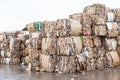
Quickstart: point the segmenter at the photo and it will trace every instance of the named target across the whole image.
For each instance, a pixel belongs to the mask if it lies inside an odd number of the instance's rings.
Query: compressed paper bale
[[[120,46],[117,47],[117,52],[120,58]]]
[[[84,24],[83,27],[83,35],[86,36],[91,36],[92,34],[92,30],[91,25],[87,24]]]
[[[103,4],[95,4],[87,6],[86,6],[83,11],[83,12],[93,15],[105,15],[105,5]]]
[[[82,16],[82,23],[83,25],[87,24],[92,25],[92,16],[91,15],[87,13],[83,13]]]
[[[41,31],[43,26],[42,27],[42,22],[40,21],[36,22],[34,22],[34,25],[35,31]]]
[[[118,53],[116,51],[112,51],[108,53],[111,55],[112,61],[112,66],[115,66],[120,65],[120,61]]]
[[[118,23],[118,33],[120,36],[120,23]]]
[[[77,20],[69,19],[60,19],[58,20],[57,21],[57,25],[58,33],[56,33],[60,36],[58,37],[62,37],[75,36],[79,36],[82,32],[82,27],[81,23]]]
[[[95,47],[101,47],[102,46],[101,37],[98,37],[94,36],[93,38],[93,42]]]
[[[8,50],[5,54],[6,57],[8,58],[12,57],[11,54],[10,50],[9,52]]]
[[[81,23],[82,19],[82,13],[74,13],[76,14],[69,15],[70,20],[71,19],[74,19],[80,21]]]
[[[30,33],[35,31],[34,24],[32,23],[30,23],[26,25],[28,32],[30,32]]]
[[[93,48],[89,47],[84,47],[83,50],[84,55],[88,58],[92,58],[93,57],[95,53],[94,54]]]
[[[83,36],[83,46],[88,47],[93,47],[94,46],[93,43],[93,37],[91,36]]]
[[[51,37],[57,37],[58,36],[57,31],[57,29],[56,25],[57,27],[57,22],[55,21],[44,21],[43,24],[43,33],[44,37],[48,38]]]
[[[93,30],[95,31],[93,31],[96,36],[106,36],[107,35],[107,31],[106,26],[101,25],[101,26],[94,25],[93,29],[94,28]]]
[[[102,16],[94,15],[92,17],[93,24],[98,25],[105,25],[106,23],[106,16]]]
[[[40,60],[41,66],[43,70],[44,71],[51,72],[55,72],[56,63],[56,59],[57,59],[56,55],[42,54],[40,54]]]
[[[115,11],[115,20],[116,22],[120,22],[120,9],[119,9]]]
[[[118,35],[118,31],[119,27],[118,29],[118,24],[115,22],[110,23],[112,22],[108,22],[106,23],[107,27],[108,37],[117,37]]]
[[[78,69],[80,70],[77,71],[84,70],[86,69],[86,63],[87,59],[85,55],[83,54],[79,54],[77,55],[78,63],[78,67],[79,65]]]
[[[103,42],[105,49],[109,51],[116,50],[117,46],[117,42],[114,38],[108,39],[110,38],[105,38],[105,40]]]
[[[58,56],[57,59],[57,66],[56,70],[57,72],[70,73],[76,72],[76,57],[74,56]]]
[[[24,33],[19,33],[17,36],[18,39],[23,40],[24,36]]]
[[[82,26],[80,22],[79,21],[70,19],[71,32],[70,35],[74,36],[78,36],[82,33],[81,29],[82,31]]]
[[[120,46],[120,35],[116,37],[118,47],[119,46]]]
[[[0,34],[0,41],[1,43],[4,39],[4,35],[2,34]]]
[[[115,13],[111,11],[112,12],[108,12],[107,15],[107,21],[110,22],[114,22],[115,20]]]
[[[39,38],[40,34],[39,32],[33,32],[32,34],[32,38]]]
[[[5,57],[5,51],[3,50],[1,50],[0,53],[1,56],[4,57]]]
[[[57,54],[60,55],[75,55],[81,52],[82,48],[82,42],[79,36],[73,36],[71,37],[63,38],[59,38],[57,42]]]
[[[42,41],[42,52],[44,53],[48,52],[46,53],[52,54],[56,54],[57,52],[57,39],[55,38],[43,38]]]

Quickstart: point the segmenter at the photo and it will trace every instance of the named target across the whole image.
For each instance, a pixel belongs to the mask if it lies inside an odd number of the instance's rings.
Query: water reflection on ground
[[[26,72],[25,67],[12,65],[0,65],[0,80],[120,80],[120,67],[118,67],[113,69],[103,70],[105,71],[101,70],[103,71],[98,70],[87,72],[84,74],[79,73],[75,74],[71,74],[59,73],[53,73],[41,72],[27,71]]]

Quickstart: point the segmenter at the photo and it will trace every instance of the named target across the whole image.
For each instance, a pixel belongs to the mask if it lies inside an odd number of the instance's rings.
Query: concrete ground
[[[0,80],[120,80],[120,67],[115,68],[111,69],[105,70],[100,71],[98,70],[87,72],[84,73],[86,74],[76,73],[78,74],[73,74],[57,73],[53,73],[41,72],[27,71],[26,72],[25,67],[12,65],[0,65]]]

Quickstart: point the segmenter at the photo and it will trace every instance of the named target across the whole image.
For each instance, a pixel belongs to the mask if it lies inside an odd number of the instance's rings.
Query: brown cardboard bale
[[[0,52],[0,56],[3,57],[5,57],[5,52],[7,51],[1,50]]]
[[[115,13],[111,11],[107,13],[107,22],[114,22],[115,20]]]
[[[52,54],[56,54],[57,52],[57,39],[55,38],[43,38],[42,41],[42,52],[44,53],[48,52],[46,53]]]
[[[5,53],[5,57],[10,58],[11,57],[11,53],[12,52],[8,51],[6,52]]]
[[[120,10],[116,10],[118,11],[115,11],[115,20],[116,22],[120,22]]]
[[[71,36],[79,36],[82,32],[82,26],[80,22],[76,20],[70,19],[71,32],[70,33]]]
[[[56,25],[57,27],[57,22],[55,21],[44,21],[43,24],[43,33],[44,37],[48,38],[51,37],[57,37],[58,36],[57,31],[57,29]]]
[[[82,13],[82,23],[83,25],[86,24],[92,25],[92,16],[90,14],[86,13]]]
[[[94,63],[95,68],[99,69],[103,69],[105,64],[104,65],[105,60],[105,56],[104,58],[105,52],[106,52],[104,48],[103,47],[101,48],[94,48],[94,54],[95,52],[94,59],[95,62]]]
[[[95,54],[93,50],[93,48],[89,47],[84,47],[83,50],[84,55],[88,58],[92,58]]]
[[[93,29],[94,27],[93,31],[94,29],[94,34],[97,36],[106,36],[107,35],[107,31],[106,26],[100,25],[102,26],[98,26],[94,25]]]
[[[61,19],[57,20],[57,26],[59,37],[63,37],[74,36],[79,36],[82,32],[82,27],[81,23],[77,20],[69,19]]]
[[[117,41],[117,45],[120,46],[120,35],[119,36],[118,35],[116,39]]]
[[[17,36],[18,39],[22,40],[24,38],[24,34],[23,33],[19,33]]]
[[[83,36],[83,46],[88,47],[93,47],[94,46],[93,43],[93,37],[91,36]]]
[[[92,34],[92,27],[91,29],[92,22],[92,18],[90,14],[84,13],[82,15],[82,20],[83,30],[83,34],[86,36],[91,36]]]
[[[117,47],[117,52],[120,58],[120,46]]]
[[[120,59],[117,52],[116,51],[112,51],[108,53],[111,55],[112,61],[112,66],[116,66],[120,65]]]
[[[114,38],[108,39],[110,38],[105,38],[104,43],[103,43],[105,47],[105,49],[109,51],[114,50],[116,50],[117,46],[117,42]]]
[[[105,24],[106,20],[106,16],[102,16],[100,15],[101,16],[95,15],[93,15],[92,18],[93,24],[98,25],[105,25],[106,23]]]
[[[86,6],[83,11],[84,12],[88,13],[92,15],[105,15],[105,5],[103,4],[94,4],[92,5]]]
[[[57,66],[56,71],[59,72],[68,73],[72,73],[76,72],[76,57],[74,56],[58,56],[57,59]]]
[[[101,47],[102,46],[101,37],[98,37],[94,36],[93,38],[93,42],[95,47]]]
[[[4,36],[1,32],[0,34],[0,42],[1,42],[4,40]]]
[[[91,25],[87,24],[84,24],[83,27],[83,35],[86,36],[91,36],[92,34],[92,30]]]
[[[87,59],[84,54],[78,54],[77,57],[78,61],[79,65],[78,63],[79,67],[79,70],[86,70],[86,63]]]
[[[30,33],[35,31],[34,26],[34,25],[35,24],[31,23],[26,25],[27,29]]]
[[[59,38],[57,42],[57,54],[60,55],[75,55],[81,52],[82,48],[82,44],[81,40],[79,36],[74,36],[70,37],[64,38]]]
[[[40,60],[43,71],[51,72],[55,72],[56,63],[56,59],[57,59],[56,55],[42,54],[40,54]]]
[[[118,35],[118,24],[115,22],[110,23],[112,22],[110,22],[105,23],[107,24],[107,27],[108,37],[117,37]]]
[[[120,36],[120,23],[118,23],[118,33]]]
[[[76,14],[69,15],[70,20],[71,19],[74,19],[80,21],[81,22],[82,20],[81,16],[82,18],[82,13],[74,13]]]

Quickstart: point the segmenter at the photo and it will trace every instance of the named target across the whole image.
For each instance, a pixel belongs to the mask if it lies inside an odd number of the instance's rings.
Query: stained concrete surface
[[[0,65],[0,80],[120,80],[120,67],[115,68],[106,70],[100,70],[102,71],[98,70],[87,72],[84,73],[86,74],[76,73],[78,74],[73,74],[57,73],[53,73],[41,72],[27,71],[26,72],[25,67],[13,65]]]

